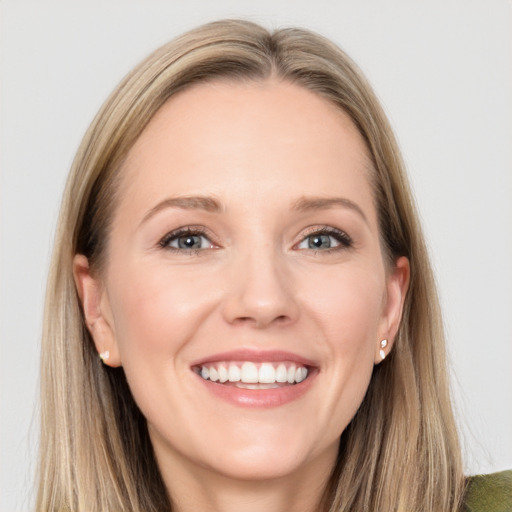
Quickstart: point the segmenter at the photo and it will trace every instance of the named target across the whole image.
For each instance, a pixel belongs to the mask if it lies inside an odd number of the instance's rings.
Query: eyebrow
[[[368,223],[368,219],[360,206],[356,203],[346,198],[338,197],[301,197],[293,204],[293,209],[300,212],[304,212],[327,209],[338,207],[347,208],[359,214],[366,223]]]
[[[188,210],[201,210],[214,213],[217,213],[223,210],[220,202],[212,197],[206,196],[181,196],[177,197],[166,198],[148,211],[144,216],[141,223],[143,223],[160,211],[167,208],[176,208]],[[306,212],[341,207],[351,209],[360,215],[367,224],[368,220],[362,209],[354,202],[346,198],[334,197],[301,197],[293,203],[292,209],[301,212]]]
[[[179,197],[173,197],[167,198],[160,202],[146,213],[143,218],[141,223],[143,223],[160,211],[167,208],[176,208],[188,210],[203,210],[209,212],[220,212],[222,208],[219,202],[215,198],[204,196],[181,196]]]

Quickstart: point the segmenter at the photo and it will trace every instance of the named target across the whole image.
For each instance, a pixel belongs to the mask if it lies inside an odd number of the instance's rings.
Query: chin
[[[324,446],[325,439],[311,438],[311,433],[306,430],[297,430],[295,421],[284,424],[280,422],[271,422],[268,417],[266,422],[260,421],[244,421],[232,424],[237,428],[229,428],[230,422],[225,422],[222,428],[213,421],[208,428],[203,424],[201,429],[192,428],[178,440],[159,435],[150,427],[150,433],[156,453],[166,452],[175,463],[189,468],[191,472],[203,471],[234,480],[250,481],[280,479],[295,474],[311,464],[317,458],[326,452],[332,453],[333,460],[336,456],[338,441],[330,446]]]
[[[259,452],[255,450],[249,455],[245,454],[241,455],[230,452],[226,452],[225,457],[218,458],[210,468],[214,472],[232,480],[253,481],[265,481],[285,478],[297,473],[303,467],[307,460],[292,453],[276,455],[276,451],[270,451],[262,447]]]
[[[291,425],[269,425],[253,424],[244,431],[237,430],[236,432],[225,431],[225,435],[215,443],[221,449],[211,450],[207,456],[210,468],[226,477],[242,480],[267,480],[283,478],[296,473],[302,470],[327,451],[332,453],[336,457],[338,442],[330,446],[323,446],[323,439],[312,439],[307,431],[297,431],[296,422],[292,422],[296,429],[286,428]]]

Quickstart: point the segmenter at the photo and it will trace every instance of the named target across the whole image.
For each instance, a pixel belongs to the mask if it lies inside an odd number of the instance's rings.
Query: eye
[[[163,248],[179,251],[195,251],[207,249],[211,249],[216,247],[204,233],[200,230],[188,228],[184,228],[170,233],[163,238],[158,244]]]
[[[308,235],[297,245],[297,249],[325,250],[329,250],[347,248],[352,246],[352,240],[347,234],[340,230],[331,227],[327,228],[317,229],[312,233]]]
[[[197,235],[192,234],[188,235],[183,235],[176,238],[167,243],[169,246],[181,249],[202,249],[207,246],[209,241],[206,237],[202,235]]]
[[[311,235],[306,238],[297,246],[301,249],[327,249],[338,246],[339,242],[332,236],[324,234],[314,234],[316,235]]]

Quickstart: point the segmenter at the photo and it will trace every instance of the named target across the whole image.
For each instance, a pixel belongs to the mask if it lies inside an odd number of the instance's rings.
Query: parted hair
[[[102,365],[85,324],[73,277],[72,258],[78,253],[86,256],[92,269],[100,273],[108,254],[109,233],[125,159],[133,144],[160,107],[175,94],[195,84],[217,80],[240,81],[263,81],[271,78],[293,83],[317,94],[348,115],[364,139],[372,165],[369,175],[378,215],[382,248],[389,265],[401,255],[410,259],[410,282],[400,327],[390,356],[374,370],[367,393],[356,415],[341,436],[338,458],[323,499],[324,512],[360,511],[445,512],[459,511],[464,479],[458,438],[449,394],[443,328],[436,288],[418,217],[396,140],[386,117],[371,87],[351,59],[332,42],[310,31],[293,27],[271,31],[255,23],[239,20],[222,20],[193,29],[152,53],[127,76],[105,102],[86,133],[72,165],[63,198],[48,281],[42,344],[41,373],[41,430],[37,510],[84,512],[117,511],[143,512],[173,510],[156,462],[145,420],[132,397],[122,368],[112,368]]]

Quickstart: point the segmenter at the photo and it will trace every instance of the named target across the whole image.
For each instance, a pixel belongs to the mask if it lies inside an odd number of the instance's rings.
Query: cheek
[[[134,362],[139,365],[150,360],[168,364],[179,354],[181,349],[193,335],[198,326],[209,313],[213,299],[210,289],[204,279],[195,279],[186,272],[171,271],[164,265],[156,267],[140,265],[123,272],[119,271],[119,278],[114,274],[112,281],[113,296],[111,301],[116,306],[112,309],[114,318],[116,337],[125,369]],[[130,275],[129,283],[122,279],[123,275]]]
[[[367,390],[374,367],[374,354],[383,309],[384,287],[384,273],[364,267],[351,266],[351,268],[339,269],[328,276],[317,276],[316,284],[322,283],[322,290],[311,281],[307,286],[311,291],[305,297],[304,304],[313,322],[310,326],[310,334],[323,342],[322,347],[325,365],[322,370],[327,377],[322,392],[322,401],[317,414],[328,427],[325,434],[330,433],[333,439],[340,435],[351,420],[361,403]]]
[[[189,395],[190,391],[186,385],[190,376],[189,366],[186,362],[186,348],[194,338],[200,325],[204,323],[211,312],[215,299],[211,294],[211,283],[204,279],[195,279],[187,272],[172,270],[165,263],[157,265],[133,265],[117,269],[111,274],[112,310],[115,326],[115,335],[119,348],[121,363],[134,399],[148,421],[163,425],[163,430],[173,425],[179,429],[180,423],[172,411],[183,410],[183,403],[193,403],[194,397]]]
[[[373,344],[382,316],[385,289],[384,272],[368,266],[353,266],[343,268],[329,269],[307,280],[304,284],[303,302],[310,315],[316,320],[333,350],[348,351],[357,350],[366,342]]]

